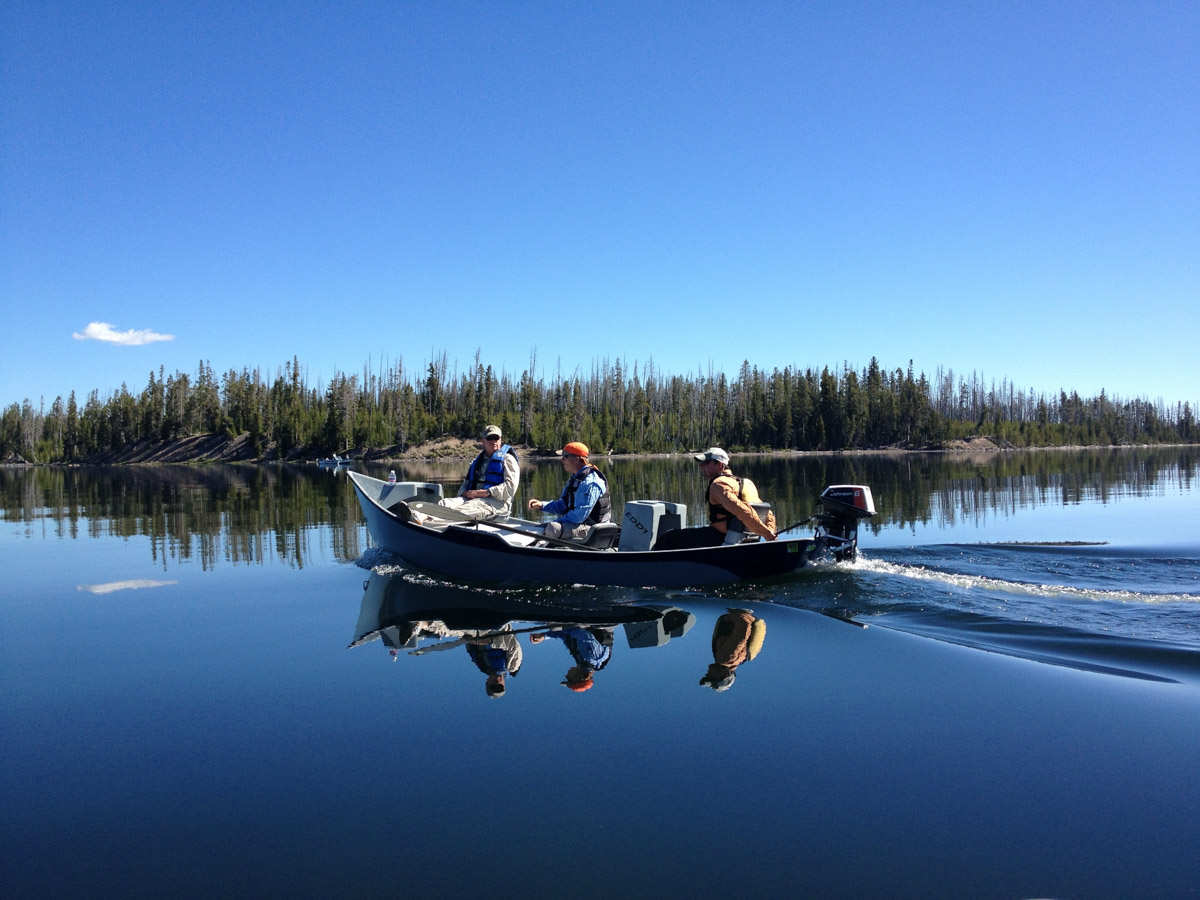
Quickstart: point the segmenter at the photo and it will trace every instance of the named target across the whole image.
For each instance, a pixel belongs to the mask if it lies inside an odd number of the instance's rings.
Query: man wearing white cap
[[[758,491],[749,479],[735,477],[729,467],[729,454],[719,447],[712,447],[694,457],[700,464],[702,474],[709,479],[706,495],[708,510],[709,525],[666,532],[656,542],[653,549],[664,550],[719,546],[726,542],[730,532],[752,532],[769,541],[775,540],[777,536],[772,527],[773,521],[763,522],[750,504],[759,501]]]
[[[457,496],[441,500],[442,505],[456,510],[478,521],[500,518],[509,515],[519,482],[520,474],[518,457],[510,445],[501,443],[502,435],[499,426],[486,425],[482,433],[482,451],[471,464]]]

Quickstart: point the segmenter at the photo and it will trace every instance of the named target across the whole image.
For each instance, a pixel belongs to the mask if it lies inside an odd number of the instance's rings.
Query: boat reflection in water
[[[409,570],[378,566],[367,579],[351,649],[379,640],[396,660],[402,651],[414,657],[461,648],[484,676],[487,696],[500,697],[506,692],[508,678],[520,672],[524,655],[522,634],[531,645],[561,643],[572,660],[561,683],[573,691],[585,691],[593,686],[595,674],[608,665],[618,629],[631,649],[658,647],[686,634],[696,622],[695,614],[672,605],[574,604],[567,601],[525,600],[505,593],[432,583]]]

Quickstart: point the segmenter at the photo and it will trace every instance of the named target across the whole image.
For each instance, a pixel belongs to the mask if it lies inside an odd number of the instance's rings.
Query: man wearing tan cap
[[[509,516],[519,482],[520,474],[518,456],[508,444],[502,444],[502,435],[499,426],[487,425],[482,432],[482,451],[471,464],[457,496],[441,500],[441,505],[454,509],[478,521],[483,521]]]

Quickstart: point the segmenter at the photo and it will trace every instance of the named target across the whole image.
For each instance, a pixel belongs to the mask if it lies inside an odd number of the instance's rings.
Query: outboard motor
[[[857,538],[859,520],[873,516],[876,512],[870,487],[858,485],[834,485],[826,487],[818,499],[823,511],[818,515],[815,539],[819,546],[832,553],[837,561],[852,561],[856,558]]]

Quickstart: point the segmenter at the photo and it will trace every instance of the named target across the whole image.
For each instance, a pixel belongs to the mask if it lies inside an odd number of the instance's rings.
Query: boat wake
[[[854,565],[853,589],[839,591],[836,604],[859,619],[910,633],[1059,666],[1142,679],[1200,683],[1200,624],[1197,620],[1198,560],[1173,558],[1122,560],[1089,556],[1012,554],[998,548],[981,555],[977,547],[944,546],[919,548],[905,555],[918,557],[919,562],[899,562],[862,554]]]
[[[1200,603],[1200,594],[1182,592],[1159,593],[1121,589],[1099,589],[1057,584],[1032,583],[1000,579],[981,575],[941,570],[860,557],[855,566],[860,572],[930,582],[958,589],[988,591],[1020,597],[1035,597],[1041,599],[1151,604],[1164,603]]]

